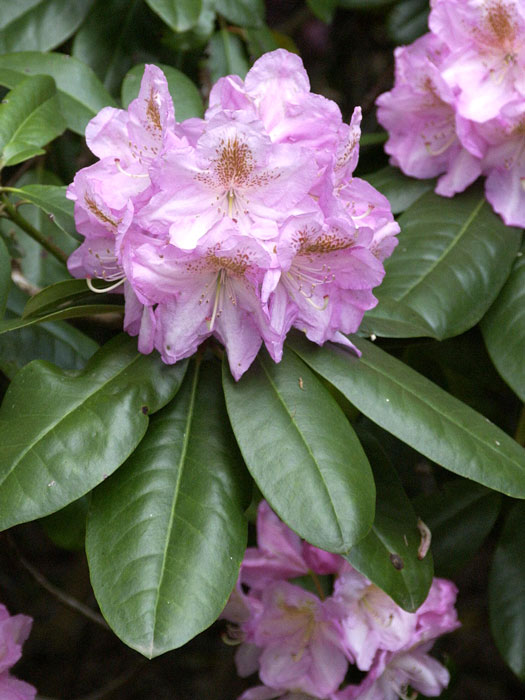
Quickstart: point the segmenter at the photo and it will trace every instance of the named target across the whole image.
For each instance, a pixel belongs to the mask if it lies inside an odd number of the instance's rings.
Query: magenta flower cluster
[[[238,675],[248,676],[257,671],[263,684],[245,691],[239,700],[269,700],[273,698],[296,700],[315,698],[326,700],[395,700],[408,697],[409,688],[430,697],[438,696],[449,683],[449,671],[428,653],[437,637],[459,627],[454,605],[457,591],[452,581],[437,578],[433,580],[427,599],[415,613],[408,613],[395,604],[392,599],[353,568],[340,556],[323,551],[303,541],[284,524],[263,500],[259,506],[257,521],[257,548],[247,548],[237,585],[221,617],[232,622],[227,634],[231,642],[240,644],[236,654]],[[359,683],[342,686],[351,663],[367,676]],[[318,595],[291,581],[305,577],[314,585]],[[327,576],[334,577],[333,589],[329,595],[323,592],[321,580]]]
[[[30,617],[21,614],[10,616],[6,607],[0,603],[0,699],[5,700],[34,700],[36,693],[36,689],[27,683],[12,676],[8,670],[21,658],[22,645],[29,635],[31,629],[32,621]]]
[[[252,362],[263,342],[274,361],[280,361],[286,333],[294,325],[319,345],[330,339],[352,347],[344,334],[356,332],[365,311],[377,304],[371,290],[381,283],[384,273],[382,262],[394,249],[398,230],[387,200],[365,181],[352,176],[358,160],[361,112],[357,107],[348,126],[335,103],[312,92],[300,57],[279,49],[258,59],[243,81],[234,75],[219,80],[211,90],[209,107],[203,119],[193,118],[177,124],[164,73],[153,65],[146,66],[138,98],[125,110],[106,107],[87,125],[86,141],[99,161],[78,172],[67,196],[75,201],[76,226],[86,240],[68,261],[72,275],[123,284],[126,304],[124,326],[128,333],[138,336],[139,350],[146,353],[156,347],[167,364],[193,354],[201,342],[213,334],[226,348],[232,373],[237,380]]]
[[[386,149],[393,165],[400,167],[407,175],[424,178],[440,175],[436,189],[437,194],[451,196],[463,190],[481,175],[486,175],[485,191],[488,200],[507,225],[525,227],[525,3],[521,0],[431,0],[430,31],[409,46],[396,48],[396,69],[394,89],[378,97],[378,120],[390,134]]]

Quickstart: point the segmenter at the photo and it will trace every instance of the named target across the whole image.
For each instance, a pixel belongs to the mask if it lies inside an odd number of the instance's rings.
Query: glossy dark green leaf
[[[2,4],[0,18],[0,53],[30,50],[47,51],[60,45],[76,31],[88,13],[94,0],[18,0],[11,2],[5,0]],[[6,5],[13,6],[6,9]]]
[[[56,93],[56,87],[52,78],[48,76],[36,76],[26,79],[15,87],[4,97],[0,106],[0,168],[7,165],[13,165],[39,154],[43,153],[42,147],[62,133],[65,128],[65,123],[60,113]]]
[[[254,27],[261,26],[263,22],[265,9],[263,0],[215,0],[215,4],[216,12],[232,23],[242,27]]]
[[[49,75],[55,80],[61,112],[69,129],[83,135],[88,121],[104,107],[108,105],[115,105],[114,101],[91,69],[80,61],[65,54],[55,53],[45,53],[30,51],[22,51],[16,53],[0,55],[0,84],[12,88],[29,75]]]
[[[0,237],[0,318],[3,316],[6,304],[11,281],[11,260],[6,246]]]
[[[74,240],[78,239],[74,219],[74,203],[70,200],[66,199],[66,186],[46,184],[29,184],[21,187],[7,187],[2,188],[16,197],[19,203],[29,203],[38,207],[47,215],[48,219]],[[25,216],[25,210],[21,209]]]
[[[38,518],[58,510],[86,493],[119,467],[139,443],[147,428],[149,413],[153,413],[167,403],[177,391],[186,367],[184,361],[171,367],[164,364],[157,355],[144,356],[136,351],[136,339],[121,335],[108,343],[94,355],[84,370],[78,373],[65,372],[47,362],[39,361],[32,362],[17,373],[5,395],[0,411],[0,443],[2,447],[2,461],[0,465],[0,529]]]
[[[198,21],[202,6],[202,0],[146,0],[146,2],[153,11],[175,32],[181,32],[192,28]]]
[[[72,49],[72,55],[92,68],[111,94],[118,95],[123,77],[136,61],[136,56],[148,38],[152,41],[153,37],[147,15],[149,11],[141,0],[96,0],[91,12],[74,38]]]
[[[208,67],[210,74],[211,81],[215,82],[221,77],[232,74],[238,75],[244,79],[249,67],[242,39],[225,29],[221,29],[212,36],[208,46],[209,52]]]
[[[370,436],[359,431],[359,435],[372,466],[376,488],[376,512],[373,526],[368,535],[351,549],[345,557],[354,567],[384,591],[401,607],[411,612],[415,611],[426,599],[433,577],[432,555],[428,553],[421,559],[417,558],[422,536],[417,527],[417,517],[399,478],[388,457],[376,440]]]
[[[0,334],[27,327],[44,322],[63,320],[103,314],[124,314],[124,306],[115,304],[80,304],[36,316],[31,316],[23,318],[4,321],[0,321]]]
[[[164,71],[168,83],[168,87],[174,103],[176,120],[180,122],[191,117],[201,117],[204,110],[202,99],[196,86],[186,75],[172,67],[162,64],[155,64]],[[133,67],[127,74],[122,84],[122,102],[124,107],[128,106],[131,101],[137,97],[144,70],[144,64],[140,64]]]
[[[481,319],[497,296],[508,276],[521,242],[521,230],[505,226],[486,201],[482,190],[476,186],[450,200],[428,192],[418,199],[400,218],[399,244],[385,264],[386,274],[383,284],[376,290],[380,304],[367,315],[368,325],[376,314],[385,315],[381,307],[382,298],[396,301],[409,308],[423,318],[432,329],[434,338],[441,339],[458,335],[472,327]]]
[[[366,180],[383,194],[390,202],[393,214],[397,214],[403,212],[413,204],[424,194],[434,188],[435,184],[435,180],[422,180],[409,177],[405,175],[397,168],[390,166],[385,167],[364,177]]]
[[[223,609],[236,580],[246,544],[247,526],[243,513],[251,491],[244,466],[227,420],[218,367],[207,363],[189,373],[177,397],[153,418],[145,438],[124,466],[95,491],[89,518],[86,544],[93,588],[102,612],[117,635],[128,645],[150,658],[182,645],[213,622]]]
[[[485,343],[491,358],[501,376],[520,398],[525,403],[525,245],[519,253],[510,276],[495,302],[483,320],[481,326]]]
[[[338,0],[307,0],[307,4],[315,15],[323,21],[327,23],[331,22],[338,4]]]
[[[39,292],[28,300],[23,310],[22,316],[25,318],[42,314],[58,307],[66,302],[75,301],[91,294],[84,279],[67,279],[44,288]]]
[[[494,555],[489,584],[489,608],[492,633],[501,654],[508,665],[521,680],[525,680],[525,548],[523,544],[523,533],[525,529],[525,502],[515,504],[510,512]]]
[[[90,500],[89,496],[85,496],[69,504],[64,508],[40,520],[40,522],[46,534],[53,542],[57,546],[63,549],[74,551],[80,551],[84,548],[86,529],[86,521]]]
[[[448,577],[452,576],[467,563],[478,550],[494,525],[501,507],[501,495],[468,480],[455,479],[446,483],[439,490],[427,495],[419,496],[414,502],[414,508],[432,532],[432,551],[437,575]]]
[[[261,491],[279,517],[302,537],[318,547],[330,551],[344,552],[366,535],[372,523],[374,512],[374,484],[369,464],[355,433],[336,402],[305,364],[289,351],[278,365],[263,353],[236,384],[225,364],[223,378],[228,413],[239,445],[247,466]]]
[[[346,398],[371,420],[444,468],[503,493],[517,497],[525,498],[525,451],[520,445],[487,419],[372,343],[352,336],[352,341],[362,353],[361,359],[343,348],[329,344],[320,349],[297,334],[289,343],[305,362],[340,391]]]
[[[0,370],[7,376],[12,379],[17,371],[34,359],[40,359],[52,362],[63,369],[82,369],[88,360],[98,348],[98,344],[79,330],[68,324],[60,322],[40,324],[10,332],[0,336]],[[24,307],[27,298],[25,294],[14,285],[12,285],[7,304],[7,316],[8,320],[20,315]]]
[[[388,32],[393,41],[399,44],[407,44],[412,42],[423,34],[428,31],[428,25],[429,5],[428,0],[401,0],[391,11],[387,20],[387,26]]]
[[[402,302],[398,302],[386,296],[381,300],[381,305],[365,313],[358,334],[368,336],[379,336],[393,338],[409,338],[427,336],[432,337],[434,334],[433,330],[421,315]]]

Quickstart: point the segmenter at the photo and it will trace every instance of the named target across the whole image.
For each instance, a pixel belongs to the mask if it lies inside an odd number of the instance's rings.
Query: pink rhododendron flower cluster
[[[427,599],[415,613],[408,613],[395,604],[391,598],[353,568],[341,556],[322,551],[303,541],[284,524],[263,500],[259,506],[257,521],[257,547],[247,549],[237,585],[221,617],[233,623],[228,632],[231,642],[240,644],[236,653],[238,675],[248,676],[257,671],[263,684],[243,692],[240,700],[268,700],[272,698],[339,700],[394,700],[407,697],[409,687],[429,697],[438,696],[449,683],[449,671],[428,653],[437,637],[459,626],[454,606],[457,590],[451,581],[435,578],[432,584]],[[341,687],[351,664],[367,674],[360,684],[351,684]],[[323,590],[322,577],[333,576],[333,589],[328,596]],[[292,581],[306,576],[317,595]]]
[[[0,699],[5,700],[34,700],[36,693],[36,689],[27,683],[12,676],[9,672],[10,668],[21,658],[22,645],[29,635],[32,623],[32,618],[21,614],[10,616],[8,611],[4,605],[0,604]]]
[[[106,107],[88,124],[86,142],[99,161],[78,172],[67,196],[75,201],[76,226],[86,240],[68,261],[72,275],[122,284],[126,300],[124,330],[138,336],[139,350],[148,354],[155,347],[168,364],[193,354],[202,341],[213,335],[226,347],[232,373],[237,380],[252,362],[263,342],[274,361],[280,361],[285,336],[293,325],[319,345],[330,339],[352,347],[344,334],[356,332],[365,311],[377,304],[371,289],[380,284],[384,274],[383,261],[394,249],[398,230],[387,200],[366,182],[352,176],[358,160],[361,112],[357,107],[348,126],[335,103],[310,91],[309,80],[299,57],[280,49],[260,57],[243,81],[234,75],[221,79],[213,86],[204,119],[192,118],[178,124],[164,74],[152,64],[146,67],[138,98],[125,110]]]
[[[386,147],[392,162],[410,176],[425,178],[440,175],[436,189],[437,194],[449,196],[462,191],[482,174],[487,176],[485,189],[487,198],[508,225],[525,227],[525,2],[521,0],[431,0],[430,31],[409,46],[396,48],[396,69],[394,89],[378,97],[378,120],[390,134]]]

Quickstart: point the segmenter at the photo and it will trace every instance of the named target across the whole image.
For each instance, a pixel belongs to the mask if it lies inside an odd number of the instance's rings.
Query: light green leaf
[[[258,58],[265,53],[278,49],[279,45],[273,32],[265,24],[259,28],[247,28],[244,30],[250,56],[254,60]]]
[[[525,402],[525,246],[523,246],[516,260],[510,277],[493,305],[483,320],[481,326],[485,343],[491,358],[501,376],[520,398]]]
[[[172,67],[162,64],[156,64],[164,73],[168,82],[168,87],[174,103],[176,120],[180,122],[191,117],[202,117],[204,110],[202,99],[196,86],[186,75]],[[122,104],[126,109],[130,102],[138,96],[141,82],[144,71],[144,64],[140,64],[133,67],[125,77],[122,86]]]
[[[363,354],[360,359],[343,348],[329,344],[320,349],[297,335],[288,342],[305,362],[340,391],[351,403],[374,422],[444,468],[510,496],[525,498],[525,450],[504,432],[487,419],[372,343],[353,336],[352,341]]]
[[[243,27],[257,27],[261,26],[263,22],[265,9],[263,0],[215,0],[215,7],[217,12],[233,24]]]
[[[399,243],[392,256],[385,263],[386,274],[384,282],[377,290],[378,306],[367,314],[367,323],[369,327],[376,314],[383,318],[386,311],[380,307],[383,299],[401,303],[397,317],[402,316],[403,307],[408,307],[422,318],[432,329],[434,338],[441,339],[458,335],[472,327],[481,319],[497,296],[508,276],[521,242],[521,231],[506,226],[492,210],[479,187],[474,187],[450,200],[428,192],[418,199],[399,219],[400,226]]]
[[[78,238],[74,220],[74,203],[65,197],[67,186],[42,184],[32,184],[17,188],[13,187],[4,187],[3,190],[11,193],[16,196],[19,203],[18,205],[28,202],[38,207],[46,214],[48,219],[76,242]],[[25,219],[27,217],[24,211]]]
[[[119,467],[139,443],[147,428],[149,413],[153,413],[167,403],[177,391],[186,367],[184,362],[168,368],[156,355],[146,356],[137,352],[135,339],[121,335],[108,343],[93,356],[84,370],[78,373],[65,372],[47,362],[33,361],[16,374],[0,408],[0,443],[2,447],[2,461],[0,465],[0,529],[38,518],[60,509],[85,494]]]
[[[146,2],[153,11],[175,32],[181,32],[192,28],[198,21],[202,6],[202,0],[146,0]]]
[[[88,13],[94,0],[17,0],[13,2],[3,0],[1,9],[0,24],[0,53],[30,50],[47,51],[60,45],[74,34]]]
[[[32,316],[0,322],[0,334],[23,328],[44,322],[70,319],[103,314],[124,314],[124,305],[111,304],[107,304],[81,304],[54,311],[37,316]]]
[[[176,399],[154,417],[144,439],[126,464],[110,479],[95,491],[89,519],[86,544],[93,588],[102,612],[117,635],[128,645],[150,658],[180,646],[214,622],[224,607],[236,580],[246,545],[247,525],[243,512],[249,498],[247,475],[226,418],[218,368],[206,363],[187,377]]]
[[[374,511],[374,488],[371,470],[358,439],[337,403],[305,364],[288,351],[278,365],[262,353],[237,384],[232,378],[229,369],[224,365],[223,379],[228,414],[246,464],[262,493],[282,520],[302,537],[318,547],[330,551],[345,552],[366,535],[372,523]]]
[[[65,123],[60,115],[56,95],[56,88],[53,79],[47,76],[36,76],[31,78],[27,78],[7,94],[0,105],[0,168],[7,165],[14,165],[24,160],[44,152],[41,147],[61,134],[65,127]]]
[[[373,526],[369,534],[349,551],[345,558],[359,571],[384,591],[399,605],[406,610],[414,612],[426,599],[433,577],[432,555],[428,553],[422,559],[418,559],[418,551],[421,541],[421,535],[417,527],[417,517],[399,478],[388,457],[376,440],[360,430],[358,433],[372,465],[376,489],[376,512]]]
[[[212,36],[209,43],[209,58],[207,63],[212,82],[216,82],[220,78],[232,74],[238,75],[242,78],[244,78],[249,68],[243,43],[239,37],[234,35],[226,29],[221,29]]]
[[[115,106],[115,103],[91,69],[80,61],[65,54],[53,53],[44,53],[29,51],[22,51],[17,53],[0,55],[0,84],[12,88],[29,75],[39,75],[44,74],[50,76],[55,80],[61,112],[69,129],[83,135],[88,121],[92,118],[104,107],[110,105]]]
[[[432,532],[432,552],[437,576],[451,577],[466,564],[478,550],[494,525],[501,507],[501,495],[468,480],[454,479],[446,483],[436,492],[418,497],[414,502],[414,508]]]
[[[77,301],[91,294],[84,279],[68,279],[46,287],[29,299],[23,310],[22,317],[27,318],[49,312],[51,310],[55,310],[61,305],[70,301]]]
[[[502,656],[508,665],[521,680],[525,681],[525,549],[523,545],[523,533],[525,529],[525,503],[516,503],[509,514],[494,556],[489,583],[489,608],[491,628],[496,644]]]

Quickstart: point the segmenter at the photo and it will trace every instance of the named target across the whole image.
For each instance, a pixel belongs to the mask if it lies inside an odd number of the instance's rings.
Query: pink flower
[[[367,676],[359,686],[350,686],[332,696],[331,700],[396,700],[410,697],[407,690],[410,688],[429,697],[439,696],[448,685],[450,677],[446,668],[426,653],[431,644],[398,653],[381,652]]]
[[[33,700],[36,694],[36,689],[28,684],[11,676],[9,670],[21,657],[23,644],[29,635],[32,623],[32,618],[21,614],[10,616],[5,606],[0,603],[0,697],[4,700]]]
[[[126,310],[124,328],[138,337],[139,351],[159,350],[164,361],[170,364],[194,353],[201,342],[212,335],[225,346],[233,376],[237,379],[248,369],[263,342],[274,361],[280,361],[287,332],[293,325],[305,331],[309,338],[320,344],[330,339],[353,347],[343,334],[356,331],[366,310],[377,304],[371,290],[384,278],[383,259],[392,252],[398,230],[386,201],[373,188],[353,178],[358,152],[361,113],[357,107],[349,125],[343,124],[339,108],[331,101],[312,92],[300,58],[281,49],[259,58],[243,81],[234,75],[220,80],[212,90],[206,117],[177,124],[163,72],[151,65],[146,68],[139,96],[126,110],[104,109],[87,128],[88,145],[101,160],[77,174],[67,193],[75,202],[76,225],[86,240],[71,257],[68,266],[73,275],[102,279],[124,288]]]
[[[497,116],[508,102],[525,99],[525,9],[522,2],[514,0],[491,0],[485,3],[478,0],[433,0],[429,23],[430,28],[451,50],[442,67],[442,78],[457,95],[456,107],[460,116],[477,122],[485,122]]]

